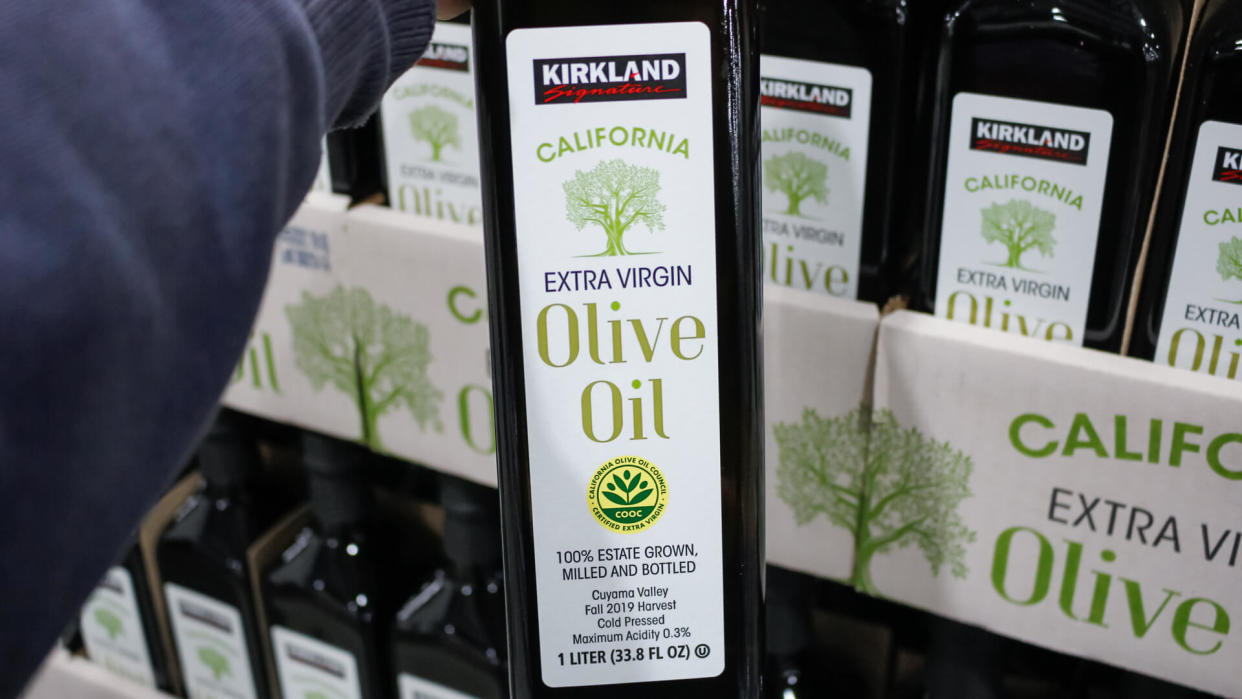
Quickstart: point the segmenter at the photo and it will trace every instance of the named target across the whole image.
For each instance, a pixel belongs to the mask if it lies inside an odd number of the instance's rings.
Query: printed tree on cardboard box
[[[431,162],[441,162],[443,149],[448,146],[460,149],[460,137],[458,116],[436,105],[429,105],[410,112],[409,118],[412,136],[417,141],[427,142],[431,148]]]
[[[292,329],[295,366],[309,379],[316,392],[328,384],[352,398],[358,410],[361,426],[360,441],[378,451],[383,451],[377,420],[390,411],[404,406],[422,429],[430,422],[439,431],[439,403],[443,395],[430,381],[426,371],[433,358],[430,351],[428,327],[382,304],[377,304],[366,289],[338,286],[322,298],[303,291],[300,303],[287,305],[285,311]]]
[[[1000,266],[1031,271],[1021,265],[1021,257],[1033,248],[1045,257],[1052,257],[1056,242],[1052,234],[1056,220],[1055,214],[1034,206],[1027,200],[1013,199],[1003,204],[995,203],[981,211],[982,222],[981,234],[988,243],[999,242],[1007,248],[1007,258]]]
[[[914,428],[901,428],[891,412],[863,406],[836,418],[822,418],[813,408],[804,410],[801,422],[776,424],[774,430],[779,452],[778,494],[792,509],[796,520],[801,526],[821,515],[853,535],[854,553],[850,584],[866,594],[879,594],[870,570],[873,559],[900,547],[918,546],[935,576],[946,565],[955,577],[965,577],[968,571],[964,561],[967,545],[975,540],[975,533],[964,525],[957,511],[962,500],[972,495],[967,485],[973,468],[972,459],[945,443],[930,439]]]
[[[93,615],[96,623],[104,629],[108,635],[109,639],[115,640],[120,633],[123,626],[122,620],[114,613],[106,609],[101,608],[95,610]]]
[[[1242,280],[1242,238],[1234,236],[1228,241],[1219,243],[1219,255],[1217,263],[1217,271],[1225,282],[1232,278]],[[1235,300],[1219,299],[1231,303],[1242,304],[1242,300]]]
[[[580,231],[589,224],[597,225],[606,236],[606,249],[594,256],[610,256],[636,254],[625,246],[623,236],[635,223],[641,223],[652,231],[664,229],[663,213],[667,208],[656,198],[660,190],[659,172],[653,168],[634,165],[619,159],[601,162],[589,171],[577,170],[574,176],[563,184],[566,201],[566,217]]]
[[[796,151],[792,151],[783,155],[778,155],[767,159],[763,165],[763,175],[764,187],[770,191],[783,193],[787,199],[787,209],[782,213],[795,216],[802,216],[801,209],[802,202],[809,198],[821,203],[826,202],[829,191],[827,184],[827,164]]]

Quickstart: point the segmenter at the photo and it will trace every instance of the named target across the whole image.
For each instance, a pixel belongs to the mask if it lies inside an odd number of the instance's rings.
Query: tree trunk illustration
[[[858,591],[874,596],[878,596],[878,591],[871,575],[870,567],[874,552],[869,546],[864,545],[855,551],[853,566],[849,583]]]
[[[441,162],[441,155],[444,145],[443,143],[433,142],[431,144],[432,149],[432,153],[431,160],[434,162]]]
[[[1021,265],[1020,262],[1022,254],[1022,250],[1017,246],[1010,246],[1008,249],[1008,257],[1003,266],[1010,268],[1021,269]]]
[[[800,205],[805,197],[788,194],[788,207],[784,213],[788,215],[797,216],[801,216]]]
[[[376,451],[382,451],[382,446],[380,442],[377,422],[378,416],[370,396],[370,392],[363,367],[366,349],[362,343],[355,340],[354,359],[355,384],[357,388],[355,400],[360,415],[361,429],[360,441]]]

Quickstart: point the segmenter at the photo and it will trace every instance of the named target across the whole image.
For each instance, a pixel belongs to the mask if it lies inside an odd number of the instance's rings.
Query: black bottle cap
[[[809,576],[774,566],[767,566],[766,610],[767,620],[766,637],[769,654],[779,656],[795,655],[810,647],[813,635],[813,605],[814,581]]]
[[[197,459],[200,472],[209,487],[228,489],[245,484],[259,475],[261,468],[261,458],[256,443],[245,427],[243,418],[225,409],[219,413],[198,448]]]
[[[373,506],[373,499],[366,470],[369,453],[357,445],[306,431],[302,437],[303,461],[309,473],[309,504],[313,517],[327,530],[366,520]]]
[[[466,565],[498,566],[501,558],[501,535],[500,531],[498,493],[493,489],[457,478],[445,476],[441,481],[441,503],[445,512],[444,538],[443,543],[445,554],[455,563]]]

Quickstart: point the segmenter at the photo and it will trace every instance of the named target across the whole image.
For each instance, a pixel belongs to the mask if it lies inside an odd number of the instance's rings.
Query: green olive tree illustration
[[[433,359],[430,349],[428,328],[383,304],[377,304],[366,289],[338,286],[322,298],[304,291],[298,304],[286,305],[285,312],[292,329],[295,366],[309,379],[316,392],[329,385],[352,398],[358,411],[361,425],[360,441],[378,451],[383,450],[378,428],[378,419],[390,411],[404,407],[422,429],[430,423],[437,431],[443,428],[439,421],[439,403],[444,395],[431,382],[426,371]]]
[[[1237,279],[1242,281],[1242,238],[1234,236],[1228,241],[1219,243],[1219,255],[1217,263],[1217,271],[1223,280]],[[1230,303],[1242,304],[1242,300],[1235,300],[1221,299]]]
[[[1021,263],[1022,255],[1035,248],[1043,257],[1052,257],[1056,241],[1052,234],[1056,220],[1054,213],[1036,207],[1026,200],[1013,199],[1003,204],[997,202],[982,210],[981,234],[988,243],[996,242],[1004,245],[1007,250],[1007,258],[1001,265],[1005,267],[1025,270]]]
[[[94,619],[107,633],[110,639],[115,640],[122,630],[123,624],[121,619],[114,613],[106,609],[101,608],[95,610],[93,615]]]
[[[774,431],[779,452],[778,495],[792,508],[797,523],[806,524],[820,516],[851,533],[854,545],[850,584],[866,594],[879,594],[870,569],[874,559],[899,547],[918,546],[935,576],[946,566],[955,577],[965,577],[968,571],[965,561],[966,546],[974,541],[976,534],[964,525],[957,511],[961,502],[972,494],[967,485],[974,466],[970,458],[946,443],[929,438],[916,429],[901,427],[891,412],[862,406],[845,415],[824,419],[813,409],[805,409],[800,422],[776,424]]]
[[[433,104],[412,111],[409,115],[410,127],[413,138],[417,141],[427,142],[431,148],[431,161],[441,162],[443,149],[449,146],[460,149],[460,133],[457,115]]]
[[[214,679],[219,680],[225,675],[230,673],[230,664],[227,658],[217,650],[209,647],[200,647],[197,654],[200,662],[212,672]]]
[[[828,173],[826,164],[797,151],[792,151],[786,154],[769,157],[763,164],[763,177],[764,187],[770,191],[783,193],[787,199],[787,207],[783,214],[801,216],[801,206],[803,201],[809,198],[821,203],[826,202],[829,191],[827,184]]]
[[[623,236],[635,223],[641,223],[652,231],[664,229],[663,213],[667,208],[656,198],[660,190],[659,172],[652,168],[633,165],[619,159],[601,162],[589,171],[577,170],[574,176],[563,184],[566,201],[566,217],[580,231],[589,224],[597,225],[605,234],[607,243],[605,250],[595,256],[611,256],[633,254],[624,244]]]

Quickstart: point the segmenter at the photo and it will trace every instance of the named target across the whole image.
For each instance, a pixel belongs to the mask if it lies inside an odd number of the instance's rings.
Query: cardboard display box
[[[365,205],[346,212],[339,198],[311,196],[278,240],[268,287],[255,323],[252,341],[222,402],[239,410],[362,443],[375,450],[418,462],[479,482],[495,485],[493,421],[482,245],[476,229],[420,219],[384,208]]]
[[[854,577],[873,593],[1039,645],[1120,666],[1204,690],[1236,696],[1242,688],[1238,667],[1242,654],[1242,396],[1231,382],[1107,354],[1029,341],[901,311],[883,320],[878,343],[871,436],[862,481],[872,486],[862,497],[874,506],[855,537]]]
[[[1242,655],[1235,616],[1242,615],[1242,430],[1242,397],[1233,383],[1084,349],[1057,346],[902,311],[880,318],[875,306],[768,287],[765,302],[767,548],[769,561],[1027,641],[1212,691],[1238,691],[1234,664]],[[366,205],[347,212],[335,200],[310,199],[291,225],[328,244],[327,268],[288,263],[296,243],[308,235],[282,236],[254,336],[266,344],[248,352],[224,402],[235,408],[365,443],[382,451],[488,485],[496,482],[482,245],[476,231]]]

